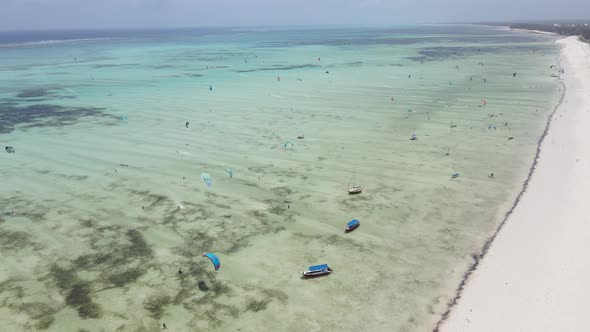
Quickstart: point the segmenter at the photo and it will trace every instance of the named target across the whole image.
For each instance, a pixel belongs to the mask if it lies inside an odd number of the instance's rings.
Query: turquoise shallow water
[[[423,331],[430,330],[446,306],[470,261],[510,207],[531,163],[547,114],[557,101],[560,87],[554,77],[557,49],[550,37],[511,32],[496,28],[468,26],[409,26],[390,28],[227,29],[162,31],[121,31],[0,34],[0,145],[14,147],[15,154],[0,153],[0,249],[0,317],[9,330],[158,330],[163,322],[176,330],[243,330]],[[298,271],[316,263],[329,263],[336,272],[322,279],[300,280]],[[346,187],[354,169],[364,193],[348,197]],[[201,254],[207,251],[219,254],[222,266],[218,273]],[[342,231],[351,218],[361,219],[361,227],[349,235]],[[208,188],[199,174],[210,173],[214,185]],[[285,141],[293,142],[294,149],[284,149]],[[235,172],[231,180],[224,169]]]

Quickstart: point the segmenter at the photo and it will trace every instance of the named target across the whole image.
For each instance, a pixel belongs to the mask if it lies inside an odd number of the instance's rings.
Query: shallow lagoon
[[[59,36],[42,36],[53,41],[40,43],[31,36],[10,39],[0,47],[0,144],[14,146],[16,154],[1,153],[0,220],[0,317],[8,330],[158,330],[163,322],[176,331],[239,330],[430,331],[446,306],[467,267],[512,204],[530,166],[547,117],[561,94],[554,68],[558,51],[551,38],[486,27],[462,26],[413,26],[390,28],[191,30],[160,32],[114,32],[75,38],[84,40],[61,42]],[[297,271],[317,263],[328,263],[336,272],[325,278],[301,280]],[[355,168],[357,181],[365,189],[360,196],[348,196],[345,189]],[[202,253],[207,251],[219,254],[222,267],[217,273]],[[343,228],[352,217],[361,220],[361,228],[346,235]],[[210,173],[214,183],[209,189],[200,178],[201,173]],[[284,149],[285,141],[293,142],[294,149]],[[225,169],[232,168],[235,177],[229,178]]]

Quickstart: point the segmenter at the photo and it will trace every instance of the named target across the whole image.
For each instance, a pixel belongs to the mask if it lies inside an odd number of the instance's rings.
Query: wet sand
[[[564,71],[561,77],[566,89],[563,100],[551,118],[549,130],[541,144],[536,167],[519,202],[506,220],[505,224],[468,280],[449,316],[442,324],[440,331],[584,331],[587,326],[587,309],[590,305],[588,281],[590,276],[587,254],[590,250],[590,231],[588,201],[590,194],[590,130],[590,46],[574,37],[567,37],[556,42],[561,46],[560,64]]]

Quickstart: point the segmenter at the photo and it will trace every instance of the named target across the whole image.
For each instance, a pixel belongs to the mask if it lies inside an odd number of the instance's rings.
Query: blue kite
[[[220,261],[216,254],[210,253],[206,253],[202,255],[204,256],[202,257],[206,257],[210,259],[214,266],[216,272],[217,271],[220,269]]]

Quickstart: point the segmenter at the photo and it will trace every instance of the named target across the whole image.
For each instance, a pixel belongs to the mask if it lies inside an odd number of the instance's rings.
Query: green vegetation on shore
[[[513,22],[495,23],[490,25],[506,25],[513,29],[519,29],[536,30],[555,33],[568,36],[575,35],[580,36],[581,39],[587,42],[590,42],[590,20],[586,21],[582,21],[578,20],[574,21],[570,21],[538,22],[518,22],[520,23]]]
[[[515,24],[509,24],[510,28],[527,29],[532,30],[536,30],[557,33],[561,35],[577,35],[581,37],[584,41],[590,41],[590,23],[555,23],[551,24],[527,23],[519,23]]]

